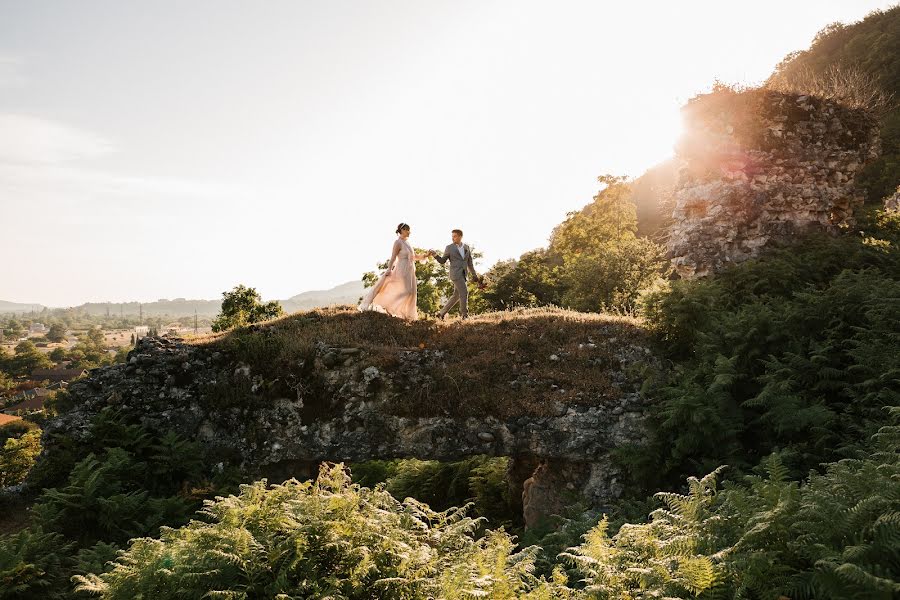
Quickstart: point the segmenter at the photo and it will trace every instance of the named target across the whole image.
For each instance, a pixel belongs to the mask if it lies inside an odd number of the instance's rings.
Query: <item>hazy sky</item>
[[[470,1],[168,1],[164,2],[0,0],[0,299],[63,306],[84,302],[216,297],[239,282],[257,287],[267,300],[353,280],[388,256],[398,221],[409,222],[416,246],[443,248],[453,227],[464,228],[467,240],[485,253],[481,268],[544,244],[552,227],[593,197],[598,174],[638,174],[668,155],[678,129],[678,106],[716,80],[750,84],[763,80],[786,53],[807,47],[817,31],[832,21],[850,22],[893,3],[873,0],[791,0],[744,2]]]

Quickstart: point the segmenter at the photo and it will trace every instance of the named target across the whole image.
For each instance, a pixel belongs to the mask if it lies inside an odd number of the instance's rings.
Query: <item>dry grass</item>
[[[766,84],[765,88],[789,94],[805,94],[828,100],[835,101],[849,108],[866,110],[880,116],[895,107],[895,100],[892,94],[886,93],[876,79],[855,66],[832,65],[820,73],[807,67],[773,75]]]
[[[432,320],[406,322],[381,314],[340,307],[297,313],[251,327],[191,341],[197,344],[224,351],[235,360],[248,362],[255,372],[284,379],[288,372],[308,382],[308,389],[324,389],[313,381],[321,367],[322,347],[359,348],[363,351],[355,366],[360,369],[371,365],[391,374],[398,393],[386,409],[396,414],[411,416],[492,416],[541,415],[559,410],[560,405],[614,401],[621,391],[614,384],[615,374],[626,368],[622,363],[623,350],[646,344],[643,330],[636,319],[553,309],[534,309],[492,313],[461,321],[440,322]]]

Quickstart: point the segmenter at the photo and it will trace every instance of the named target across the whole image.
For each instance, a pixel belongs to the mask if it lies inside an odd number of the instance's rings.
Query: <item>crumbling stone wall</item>
[[[864,199],[854,186],[854,177],[865,163],[879,155],[878,123],[870,113],[810,96],[788,94],[762,89],[744,91],[720,90],[693,99],[683,109],[685,132],[675,151],[683,167],[674,194],[673,222],[669,230],[668,251],[676,272],[684,278],[702,277],[757,255],[762,248],[815,228],[835,232],[853,225],[853,211]]]
[[[569,405],[547,397],[552,410],[546,416],[470,417],[458,415],[411,417],[391,413],[395,395],[413,393],[404,382],[421,380],[426,363],[441,358],[429,350],[403,351],[392,368],[373,366],[364,349],[319,346],[308,379],[292,383],[295,395],[269,399],[264,392],[273,384],[248,364],[237,362],[219,350],[166,338],[148,337],[139,340],[126,363],[95,369],[87,377],[70,384],[60,415],[47,423],[43,430],[41,463],[70,447],[91,444],[93,419],[106,407],[158,434],[171,430],[200,444],[205,465],[212,471],[235,465],[248,477],[288,478],[314,474],[319,461],[360,461],[409,457],[440,460],[458,460],[471,455],[511,456],[509,479],[512,491],[524,500],[529,526],[558,510],[562,490],[600,508],[622,493],[621,478],[610,458],[611,451],[625,444],[646,442],[645,417],[653,402],[640,392],[641,368],[662,368],[649,347],[611,338],[619,357],[617,393],[595,399],[591,403]],[[311,406],[313,380],[318,388],[316,397],[328,406]]]

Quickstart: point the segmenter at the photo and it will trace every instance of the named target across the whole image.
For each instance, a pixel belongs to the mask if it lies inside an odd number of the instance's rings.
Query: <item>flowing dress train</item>
[[[358,307],[360,311],[371,310],[377,311],[408,320],[417,320],[417,284],[415,272],[415,253],[413,247],[405,240],[399,239],[395,241],[396,257],[393,262],[372,287],[367,292]]]

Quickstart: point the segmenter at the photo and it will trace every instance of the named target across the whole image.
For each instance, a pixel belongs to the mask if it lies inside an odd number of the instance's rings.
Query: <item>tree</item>
[[[519,307],[531,307],[551,305],[561,305],[562,292],[558,265],[552,264],[550,256],[545,248],[524,253],[518,260],[499,261],[487,272],[485,277],[489,285],[483,293],[484,300],[491,310],[503,310]]]
[[[4,328],[4,334],[8,337],[13,339],[17,339],[21,336],[24,331],[24,329],[20,323],[13,317],[8,320],[6,325]]]
[[[48,355],[51,360],[57,363],[64,361],[67,357],[66,349],[61,347],[57,347],[52,350]]]
[[[634,237],[637,230],[636,210],[632,198],[632,192],[626,177],[606,174],[598,177],[598,181],[606,186],[594,198],[592,202],[579,211],[570,212],[566,220],[553,230],[550,240],[550,252],[559,256],[565,261],[584,253],[591,253],[596,247],[598,243]]]
[[[102,328],[98,326],[90,328],[86,334],[84,340],[86,343],[93,347],[101,348],[105,347],[106,343]]]
[[[10,373],[15,376],[25,376],[31,374],[35,369],[46,368],[51,368],[53,364],[49,357],[38,350],[33,342],[26,340],[19,343],[15,349],[15,355],[8,361]]]
[[[50,327],[46,337],[50,342],[56,342],[56,343],[65,341],[66,337],[66,330],[65,326],[60,323],[53,323]]]
[[[10,437],[6,439],[4,444],[0,451],[0,487],[11,486],[22,482],[34,463],[41,450],[40,441],[41,429],[35,428],[18,437]]]
[[[81,336],[79,341],[66,356],[73,361],[73,366],[85,368],[92,368],[113,362],[106,348],[105,337],[101,328],[96,326],[90,328],[86,333]]]
[[[624,176],[602,175],[597,180],[605,186],[584,209],[569,213],[565,221],[556,227],[551,235],[549,248],[532,251],[522,255],[519,260],[499,263],[488,273],[488,288],[484,293],[484,299],[490,307],[497,310],[520,306],[558,305],[583,311],[617,310],[630,312],[634,310],[641,292],[651,287],[665,273],[667,265],[662,247],[648,239],[637,236],[637,219],[632,185]]]
[[[212,324],[212,331],[218,332],[263,321],[281,316],[284,312],[280,303],[276,300],[263,303],[260,295],[255,288],[238,285],[230,291],[223,292],[223,299],[221,311]]]
[[[12,388],[14,384],[8,375],[2,370],[0,370],[0,391],[4,391]]]

